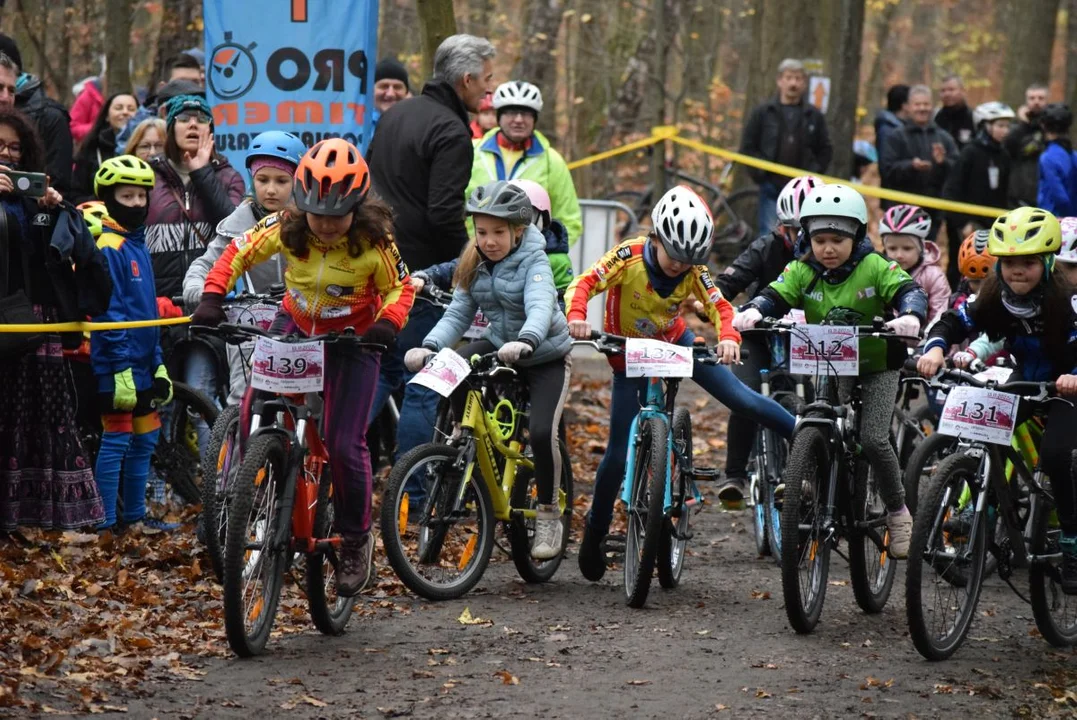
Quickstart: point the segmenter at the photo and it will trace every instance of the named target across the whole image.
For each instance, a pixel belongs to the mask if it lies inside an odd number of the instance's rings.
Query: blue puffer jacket
[[[535,226],[528,226],[518,248],[491,268],[481,262],[469,290],[459,287],[454,292],[451,303],[442,318],[424,339],[423,346],[436,351],[454,345],[470,326],[477,310],[481,309],[490,324],[482,337],[499,347],[510,341],[521,340],[531,343],[536,349],[529,358],[519,361],[522,366],[542,364],[566,356],[571,348],[566,319],[559,309],[552,271],[545,250],[547,241]]]
[[[1068,141],[1051,140],[1039,159],[1040,176],[1038,189],[1037,206],[1054,214],[1059,218],[1077,215],[1077,159],[1068,145]]]

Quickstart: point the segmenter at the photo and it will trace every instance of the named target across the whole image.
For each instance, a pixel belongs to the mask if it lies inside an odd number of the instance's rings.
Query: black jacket
[[[77,204],[95,199],[94,184],[94,178],[103,161],[115,157],[117,153],[115,131],[107,126],[98,133],[97,141],[88,153],[80,152],[74,167],[72,185],[69,199],[72,203]],[[88,143],[90,139],[86,137],[84,144]]]
[[[40,135],[46,154],[46,172],[50,179],[50,185],[66,197],[71,192],[73,156],[73,142],[69,126],[70,118],[66,109],[58,102],[47,96],[40,80],[34,76],[28,76],[28,79],[16,94],[16,108],[26,114],[34,123]]]
[[[779,98],[775,96],[754,108],[744,129],[740,150],[744,154],[774,162],[778,156],[780,140],[784,124]],[[814,105],[802,99],[801,106],[803,114],[800,125],[799,159],[795,166],[813,173],[825,173],[831,161],[833,151],[827,128],[825,117]],[[753,168],[749,170],[751,177],[758,183],[769,181],[781,187],[788,179]]]
[[[773,232],[761,236],[752,242],[722,273],[711,276],[725,298],[731,301],[743,292],[752,298],[762,289],[778,278],[787,264],[794,259],[794,254],[781,235]]]
[[[381,117],[367,152],[374,190],[393,209],[395,241],[404,261],[410,268],[425,268],[457,257],[468,240],[465,222],[465,192],[470,179],[474,154],[466,109],[454,89],[446,82],[437,80],[426,83],[420,96],[397,103]]]
[[[976,132],[972,110],[963,102],[959,105],[951,107],[942,106],[938,108],[934,116],[933,121],[936,125],[950,134],[960,150],[970,143],[975,138]]]
[[[1012,165],[1008,191],[1009,195],[1008,206],[1015,207],[1023,205],[1033,206],[1037,205],[1037,197],[1039,177],[1039,157],[1047,145],[1037,122],[1032,122],[1019,122],[1013,127],[1003,143],[1011,159]]]
[[[883,187],[896,190],[941,198],[944,182],[958,160],[958,149],[951,135],[933,123],[921,126],[911,122],[889,134],[880,154],[880,168]],[[932,146],[935,142],[944,145],[946,156],[942,164],[934,164]],[[912,166],[913,158],[919,158],[933,163],[933,167],[927,171],[916,170]],[[883,201],[884,208],[896,203]]]
[[[965,146],[961,152],[957,163],[947,179],[944,189],[944,197],[962,202],[993,207],[1004,208],[1008,207],[1008,187],[1011,165],[1010,157],[1002,145],[991,138],[982,130],[972,142]],[[990,170],[993,166],[998,169],[997,187],[992,188],[990,181]],[[978,218],[979,223],[987,222],[987,218]]]

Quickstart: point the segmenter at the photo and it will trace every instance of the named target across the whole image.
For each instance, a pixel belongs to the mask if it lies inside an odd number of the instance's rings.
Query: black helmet
[[[1046,132],[1050,132],[1060,134],[1064,134],[1068,133],[1073,122],[1073,115],[1068,105],[1063,103],[1051,103],[1046,106],[1039,119],[1041,128]]]
[[[466,209],[468,215],[482,214],[504,219],[512,225],[529,225],[532,220],[532,205],[524,189],[508,181],[495,181],[475,188],[468,199]]]

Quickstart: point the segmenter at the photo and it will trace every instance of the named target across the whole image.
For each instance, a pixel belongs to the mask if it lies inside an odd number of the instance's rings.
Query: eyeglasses
[[[153,153],[163,151],[165,147],[163,143],[139,143],[135,148],[136,151],[141,152],[148,152]]]
[[[212,120],[210,116],[200,112],[184,112],[177,115],[176,120],[185,123],[195,120],[199,124],[205,125],[210,124]]]
[[[5,152],[10,156],[21,155],[21,144],[17,142],[11,143],[5,143],[0,140],[0,154]]]

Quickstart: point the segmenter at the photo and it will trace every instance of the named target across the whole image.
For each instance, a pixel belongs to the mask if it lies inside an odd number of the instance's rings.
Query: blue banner
[[[238,169],[244,168],[246,153],[254,136],[268,130],[284,130],[296,134],[308,147],[328,137],[343,137],[364,151],[373,130],[373,96],[379,0],[205,0],[203,13],[205,33],[207,99],[213,108],[216,148]]]

